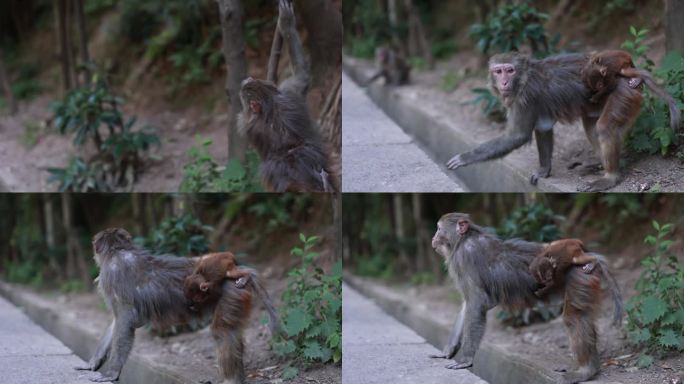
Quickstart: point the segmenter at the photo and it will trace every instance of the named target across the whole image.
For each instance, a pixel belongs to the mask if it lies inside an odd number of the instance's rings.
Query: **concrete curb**
[[[4,282],[0,280],[0,294],[17,306],[21,307],[28,317],[48,332],[61,341],[78,356],[87,361],[94,352],[100,337],[104,329],[97,329],[78,322],[77,319],[67,317],[62,313],[55,310],[55,303],[51,302],[36,294]],[[175,384],[189,384],[197,382],[196,378],[183,377],[182,373],[172,371],[133,351],[126,363],[118,383]]]
[[[528,384],[532,383],[545,384],[552,384],[557,383],[559,375],[548,368],[506,350],[500,346],[484,341],[475,357],[474,365],[471,370],[478,376],[492,384]],[[412,329],[431,344],[439,349],[448,338],[452,324],[444,324],[406,304],[400,297],[393,297],[388,293],[367,284],[359,278],[345,274],[344,281],[365,296],[371,299],[380,307],[389,314]]]
[[[401,88],[385,86],[379,82],[367,88],[368,96],[407,133],[417,140],[435,161],[443,164],[455,153],[469,150],[481,143],[469,133],[455,129],[437,112],[429,110],[414,100],[410,100],[401,92]],[[556,192],[567,190],[567,186],[557,185],[547,179],[541,179],[536,187],[529,183],[530,169],[521,167],[509,158],[479,164],[475,167],[465,167],[456,171],[458,179],[462,180],[471,192],[527,192],[531,191]],[[370,77],[372,70],[366,66],[360,65],[356,60],[345,57],[343,61],[343,70],[357,83]]]

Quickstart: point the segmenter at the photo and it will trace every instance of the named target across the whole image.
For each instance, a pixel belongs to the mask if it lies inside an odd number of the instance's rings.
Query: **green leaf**
[[[642,353],[637,361],[637,366],[640,368],[646,368],[650,366],[654,362],[654,358],[648,354]]]
[[[288,366],[286,367],[285,367],[282,373],[281,378],[284,380],[290,380],[298,376],[299,371],[296,367]]]
[[[651,339],[651,335],[650,331],[646,328],[642,328],[644,329],[638,329],[629,333],[630,340],[635,344],[640,344],[645,342]]]
[[[311,320],[308,314],[300,308],[292,308],[288,313],[286,320],[285,327],[286,332],[290,336],[294,336],[301,333],[305,329],[310,325]]]
[[[640,312],[643,320],[646,325],[650,324],[660,318],[667,312],[668,306],[666,302],[655,296],[648,296],[643,300]]]
[[[680,342],[679,338],[675,332],[671,329],[660,329],[660,335],[658,339],[658,344],[667,348],[678,347]]]

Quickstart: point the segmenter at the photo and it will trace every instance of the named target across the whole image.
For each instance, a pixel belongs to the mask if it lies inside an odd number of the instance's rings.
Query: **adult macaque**
[[[294,76],[284,81],[279,88],[273,82],[254,79],[250,77],[243,81],[240,93],[243,111],[240,117],[240,124],[250,143],[256,150],[261,159],[261,171],[262,181],[266,190],[272,192],[339,192],[339,174],[332,169],[329,151],[325,146],[310,115],[305,99],[309,87],[310,77],[308,66],[305,60],[303,48],[296,29],[293,7],[289,0],[280,0],[278,27],[283,38],[288,45],[290,57],[294,67]]]
[[[617,81],[619,76],[630,78],[629,85],[632,89],[641,84],[641,80],[632,60],[631,54],[625,51],[617,50],[607,50],[592,55],[588,62],[582,69],[581,74],[583,83],[593,92],[590,102],[597,103],[602,101],[603,97],[613,91],[617,85]]]
[[[369,78],[365,83],[365,86],[368,86],[379,78],[384,78],[386,85],[392,85],[396,86],[408,84],[410,80],[410,72],[411,68],[397,51],[387,46],[386,46],[376,48],[376,64],[378,69],[376,73]]]
[[[553,242],[545,246],[542,252],[533,259],[529,267],[530,272],[543,287],[534,293],[539,297],[543,296],[553,288],[560,286],[563,281],[567,269],[574,265],[581,265],[583,273],[591,273],[598,262],[596,257],[587,253],[584,245],[582,241],[578,239],[562,239]]]
[[[219,253],[212,253],[202,256],[199,260],[193,272],[184,280],[184,295],[190,301],[193,308],[202,304],[213,297],[219,297],[221,294],[221,285],[227,279],[235,280],[235,286],[239,288],[244,288],[247,284],[249,278],[255,273],[252,269],[242,268],[237,265],[235,256],[230,252],[221,252]]]
[[[432,246],[444,259],[448,269],[464,299],[460,314],[442,354],[431,357],[453,359],[454,363],[447,365],[451,369],[460,369],[472,366],[474,356],[484,335],[487,311],[499,304],[509,307],[515,307],[536,302],[534,291],[539,286],[529,271],[529,263],[544,249],[542,244],[515,239],[505,241],[485,232],[482,228],[472,222],[467,214],[451,213],[442,216],[437,225],[437,230],[432,240]],[[564,374],[563,383],[574,383],[588,379],[596,374],[600,368],[595,321],[604,291],[610,291],[615,305],[615,319],[622,317],[622,303],[618,289],[603,260],[599,258],[598,267],[588,274],[582,272],[580,268],[570,268],[565,275],[563,320],[569,334],[571,349],[575,356],[577,368]],[[604,289],[602,282],[608,283]]]
[[[631,88],[628,79],[619,77],[615,88],[604,103],[590,103],[591,92],[581,80],[581,70],[588,61],[590,56],[583,54],[565,54],[552,56],[539,60],[520,53],[506,53],[493,56],[489,61],[490,85],[508,111],[507,132],[503,135],[482,144],[472,151],[458,154],[447,162],[448,168],[453,169],[474,163],[500,158],[530,141],[534,132],[539,156],[540,168],[529,177],[532,184],[536,185],[539,178],[550,177],[553,148],[553,128],[556,122],[570,123],[581,118],[587,136],[596,154],[600,157],[604,170],[604,176],[578,189],[585,191],[601,191],[615,186],[619,180],[619,164],[620,150],[624,139],[639,113],[642,97],[640,90]],[[638,70],[639,76],[651,90],[669,104],[672,128],[677,130],[680,120],[680,113],[673,98],[658,85],[647,71]]]
[[[196,265],[196,259],[170,256],[159,256],[135,246],[129,233],[121,228],[112,228],[100,232],[93,237],[95,260],[100,269],[98,279],[98,288],[115,317],[103,336],[95,353],[86,366],[78,369],[95,371],[103,367],[99,376],[91,381],[102,382],[117,380],[132,348],[136,329],[150,323],[160,326],[166,326],[185,323],[212,315],[211,331],[217,345],[219,371],[222,380],[233,383],[244,383],[243,350],[243,340],[242,333],[250,314],[252,294],[256,294],[263,302],[270,316],[272,331],[278,324],[277,315],[268,295],[253,274],[249,276],[247,285],[242,289],[232,284],[223,284],[221,295],[193,311],[187,304],[183,292],[183,284],[186,277],[191,274]]]

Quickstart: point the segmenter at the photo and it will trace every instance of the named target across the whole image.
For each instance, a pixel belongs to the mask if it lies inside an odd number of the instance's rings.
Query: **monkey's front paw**
[[[279,0],[279,22],[281,33],[288,31],[294,27],[294,13],[293,6],[290,0]]]
[[[449,160],[446,165],[447,165],[448,169],[456,169],[463,166],[467,165],[467,163],[464,158],[463,154],[458,154]]]
[[[628,82],[628,84],[630,88],[635,89],[641,85],[643,81],[642,79],[638,77],[633,77],[635,78],[631,78]]]
[[[582,267],[582,271],[587,274],[590,274],[595,268],[597,263],[593,262],[586,264]]]
[[[90,381],[95,382],[114,382],[118,381],[118,375],[114,374],[100,374],[96,377],[90,379]]]
[[[81,370],[94,371],[95,369],[93,365],[89,364],[84,366],[85,365],[77,366],[73,367],[73,369],[77,370]]]
[[[429,358],[444,359],[448,358],[447,357],[447,355],[443,353],[439,353],[441,354],[428,354]]]
[[[470,359],[461,359],[452,364],[446,366],[447,369],[455,369],[453,370],[464,369],[470,367],[473,365],[472,359],[468,358]]]
[[[243,288],[247,285],[248,281],[248,278],[246,277],[242,277],[237,280],[236,279],[235,286],[238,288]]]

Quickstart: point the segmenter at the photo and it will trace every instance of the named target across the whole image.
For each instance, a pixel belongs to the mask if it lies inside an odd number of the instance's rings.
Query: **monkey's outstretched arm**
[[[308,65],[304,56],[304,50],[296,28],[295,17],[292,3],[288,0],[280,0],[279,5],[279,16],[278,27],[283,38],[287,42],[290,59],[294,67],[294,76],[286,80],[281,87],[281,91],[291,91],[306,97],[310,83],[310,73]]]
[[[463,332],[463,328],[465,317],[467,302],[464,302],[457,319],[452,330],[447,344],[444,348],[442,354],[432,355],[428,357],[435,358],[440,358],[449,359],[453,358],[460,348]]]
[[[486,315],[488,308],[485,304],[485,297],[477,295],[466,308],[463,326],[463,332],[461,340],[460,353],[453,357],[455,362],[445,367],[449,369],[462,369],[472,366],[475,354],[478,349],[484,334],[486,326]]]
[[[133,345],[137,318],[135,309],[127,305],[118,304],[120,307],[117,313],[113,329],[113,335],[108,363],[98,377],[90,380],[96,382],[105,382],[118,380],[119,376],[131,350]]]
[[[528,142],[531,138],[531,136],[537,122],[537,118],[536,114],[526,111],[518,113],[513,113],[509,114],[509,122],[508,132],[505,134],[482,144],[472,151],[456,155],[446,163],[449,169],[455,169],[470,164],[489,160],[499,158],[504,156]]]
[[[112,340],[115,324],[115,320],[112,320],[109,326],[100,340],[97,348],[95,354],[91,358],[86,366],[78,366],[74,368],[77,370],[88,370],[95,371],[99,369],[105,361],[109,352],[111,348]]]
[[[386,77],[386,71],[381,69],[364,82],[364,87],[368,87],[369,86],[375,81],[379,78],[384,76]]]

